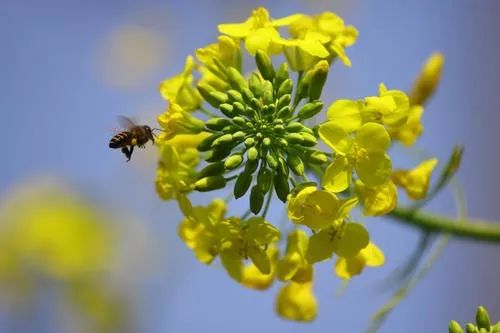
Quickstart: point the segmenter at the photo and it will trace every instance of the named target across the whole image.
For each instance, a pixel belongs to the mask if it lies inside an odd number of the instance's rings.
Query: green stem
[[[455,237],[492,242],[500,242],[500,224],[482,221],[464,220],[459,220],[434,214],[425,213],[405,208],[397,208],[387,215],[387,216],[402,223],[416,227],[429,232],[448,233]]]
[[[270,207],[270,204],[272,200],[273,194],[272,190],[271,190],[268,195],[266,201],[263,213],[262,214],[263,219],[265,219],[268,211]]]

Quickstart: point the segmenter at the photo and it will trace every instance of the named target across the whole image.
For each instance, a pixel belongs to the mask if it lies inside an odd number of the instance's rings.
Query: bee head
[[[147,134],[148,139],[150,139],[154,144],[155,140],[154,140],[155,138],[151,128],[147,125],[145,125],[144,128]]]

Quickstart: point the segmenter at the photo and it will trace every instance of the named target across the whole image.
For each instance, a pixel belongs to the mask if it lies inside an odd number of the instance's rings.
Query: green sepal
[[[293,133],[300,132],[306,127],[301,123],[299,122],[290,122],[285,128],[287,132]]]
[[[488,311],[482,306],[478,306],[476,313],[476,322],[477,326],[479,329],[483,328],[488,331],[490,330],[491,323],[490,322]]]
[[[268,164],[272,169],[276,169],[278,166],[278,160],[272,153],[268,152],[266,155],[266,160]]]
[[[291,99],[291,95],[289,94],[285,94],[279,98],[276,106],[278,110],[281,110],[283,107],[288,106],[289,106]]]
[[[285,138],[289,144],[301,144],[304,140],[303,136],[299,133],[287,133],[285,136]]]
[[[225,162],[219,161],[209,164],[199,171],[197,179],[199,180],[200,179],[211,176],[216,176],[221,175],[225,172],[224,163]]]
[[[251,190],[250,195],[250,209],[252,213],[257,214],[259,213],[262,208],[264,200],[264,194],[258,185],[254,185]]]
[[[266,80],[266,81],[263,82],[263,93],[262,98],[264,105],[269,105],[273,103],[274,101],[273,90],[273,86],[271,82]]]
[[[293,80],[289,79],[287,79],[282,83],[281,84],[277,92],[277,96],[278,98],[286,94],[291,94],[293,89]]]
[[[281,173],[276,173],[273,179],[274,188],[276,193],[278,197],[282,202],[286,203],[287,197],[289,193],[289,189],[288,176],[285,175]]]
[[[267,80],[271,81],[274,79],[275,75],[275,71],[272,64],[270,57],[266,53],[259,49],[256,53],[255,58],[257,67],[263,78]]]
[[[197,180],[194,185],[194,189],[200,192],[206,192],[219,189],[224,188],[226,184],[226,179],[222,176],[210,176]]]
[[[467,333],[479,333],[479,331],[475,325],[471,323],[467,323],[465,327]]]
[[[248,103],[255,97],[252,92],[249,88],[244,88],[246,89],[241,90],[241,92],[245,102]]]
[[[243,196],[248,190],[251,184],[252,180],[252,173],[246,172],[247,171],[243,172],[237,177],[233,190],[234,197],[237,199]]]
[[[306,158],[307,162],[314,164],[320,165],[326,163],[328,160],[328,156],[324,153],[320,151],[314,150],[310,150],[306,152]]]
[[[307,97],[309,92],[309,86],[312,73],[311,71],[307,71],[302,77],[299,82],[298,82],[294,99],[294,105],[298,105],[299,101]]]
[[[232,134],[225,134],[213,141],[211,147],[214,148],[221,146],[224,146],[233,143],[233,138]]]
[[[458,322],[457,322],[453,320],[449,322],[449,333],[463,333],[463,331],[461,327]]]
[[[284,105],[286,106],[281,107],[277,113],[276,116],[277,117],[280,119],[286,119],[292,116],[293,111],[290,106],[291,105]]]
[[[272,185],[272,177],[273,177],[272,173],[269,169],[265,168],[261,168],[257,176],[257,184],[261,189],[264,193],[267,193],[270,189]]]
[[[234,102],[233,105],[234,114],[230,117],[241,115],[243,115],[247,114],[247,112],[244,104],[243,104],[239,102]]]
[[[322,112],[321,111],[323,107],[323,102],[319,101],[313,101],[308,103],[301,107],[297,114],[300,119],[308,119],[314,116],[320,112]]]

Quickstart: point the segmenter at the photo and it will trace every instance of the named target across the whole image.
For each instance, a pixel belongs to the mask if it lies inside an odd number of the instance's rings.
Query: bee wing
[[[137,126],[135,122],[129,118],[125,116],[120,115],[119,117],[118,115],[118,121],[120,125],[121,126],[126,129],[129,129],[133,127]]]

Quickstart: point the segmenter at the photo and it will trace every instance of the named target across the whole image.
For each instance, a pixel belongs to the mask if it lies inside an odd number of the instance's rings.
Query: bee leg
[[[125,155],[127,159],[127,163],[130,160],[132,152],[132,150],[129,150],[127,146],[125,146],[121,148],[122,153],[125,154]]]
[[[128,155],[127,156],[128,159],[127,162],[130,161],[134,148],[134,146],[130,146]]]

